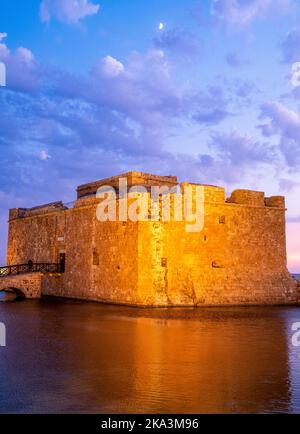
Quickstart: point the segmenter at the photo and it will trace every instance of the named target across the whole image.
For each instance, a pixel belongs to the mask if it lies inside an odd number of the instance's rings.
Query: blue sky
[[[17,206],[30,206],[55,200],[73,201],[77,184],[131,170],[147,171],[159,174],[177,174],[181,180],[224,185],[228,195],[234,188],[250,188],[266,191],[267,195],[282,194],[287,196],[288,216],[288,249],[290,270],[300,271],[300,209],[298,195],[300,183],[300,88],[291,84],[292,65],[300,60],[300,1],[296,0],[36,0],[18,1],[0,0],[0,61],[7,66],[7,87],[0,87],[0,146],[1,150],[0,193],[1,263],[5,262],[7,208]]]

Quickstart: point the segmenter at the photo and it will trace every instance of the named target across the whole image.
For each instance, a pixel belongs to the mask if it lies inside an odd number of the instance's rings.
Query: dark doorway
[[[59,253],[59,269],[60,273],[64,273],[65,272],[65,268],[66,254],[64,253]]]

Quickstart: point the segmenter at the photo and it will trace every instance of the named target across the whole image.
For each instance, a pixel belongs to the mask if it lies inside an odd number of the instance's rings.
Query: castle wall
[[[7,265],[27,263],[30,259],[34,262],[46,262],[57,263],[59,254],[64,252],[66,256],[65,273],[60,276],[56,275],[44,276],[42,287],[42,294],[46,295],[121,303],[130,303],[134,300],[137,289],[137,225],[133,223],[105,222],[99,222],[96,218],[96,208],[94,199],[86,200],[73,209],[50,212],[39,215],[29,215],[11,220],[9,226]]]
[[[273,207],[266,207],[263,193],[236,191],[228,203],[222,200],[222,192],[212,187],[205,187],[205,218],[203,231],[199,233],[186,233],[185,222],[153,223],[139,223],[139,292],[142,304],[163,305],[184,305],[188,306],[250,304],[286,304],[295,303],[297,299],[296,286],[287,269],[285,229],[285,208],[274,207],[283,201],[274,200]]]
[[[286,264],[285,213],[284,197],[265,198],[263,193],[237,189],[226,202],[224,188],[204,186],[204,227],[201,232],[186,232],[186,222],[161,222],[99,222],[96,217],[96,207],[99,202],[94,196],[80,196],[73,209],[68,209],[59,202],[29,210],[11,210],[10,216],[7,264],[26,264],[30,259],[34,262],[58,262],[59,253],[66,253],[65,274],[43,276],[41,294],[141,306],[191,306],[249,304],[292,304],[297,302],[296,284],[288,272]],[[146,184],[145,180],[138,175],[138,179]],[[89,184],[81,190],[90,189]],[[169,177],[171,183],[176,181]]]
[[[137,293],[138,275],[137,253],[138,237],[138,228],[136,224],[132,222],[99,222],[94,219],[94,235],[93,244],[99,254],[99,265],[92,266],[92,287],[96,298],[105,301],[123,304],[138,303]]]

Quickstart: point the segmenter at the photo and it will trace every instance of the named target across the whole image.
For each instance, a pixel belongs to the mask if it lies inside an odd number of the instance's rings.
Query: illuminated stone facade
[[[10,209],[7,265],[26,263],[30,260],[39,263],[57,263],[61,255],[65,256],[65,274],[44,275],[41,280],[41,294],[138,306],[192,306],[294,304],[297,300],[297,288],[287,269],[285,225],[285,202],[283,197],[265,197],[264,193],[246,190],[237,190],[226,200],[224,188],[204,185],[204,226],[201,232],[186,232],[186,221],[177,221],[99,222],[95,214],[99,200],[96,196],[97,189],[104,184],[118,188],[119,176],[77,188],[77,199],[72,208],[64,206],[61,202],[30,209]],[[162,177],[133,172],[121,176],[127,178],[128,186],[139,185],[147,187],[158,185],[177,186],[177,177]]]

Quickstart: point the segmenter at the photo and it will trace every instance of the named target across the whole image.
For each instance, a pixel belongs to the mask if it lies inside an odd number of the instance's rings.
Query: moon
[[[160,31],[164,29],[165,25],[163,22],[160,22],[158,28]]]

